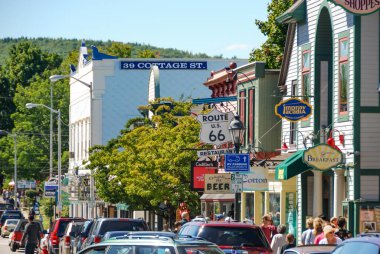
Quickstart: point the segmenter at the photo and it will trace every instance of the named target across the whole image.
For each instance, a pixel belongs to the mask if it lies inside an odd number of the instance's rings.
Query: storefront
[[[276,168],[276,179],[285,180],[293,177],[297,179],[297,202],[298,206],[297,223],[298,233],[305,229],[305,220],[310,216],[314,217],[323,214],[329,218],[333,216],[345,216],[348,220],[348,227],[355,234],[378,227],[377,208],[380,204],[379,188],[380,184],[380,148],[377,144],[380,140],[380,118],[379,73],[380,67],[379,46],[380,24],[379,13],[376,6],[365,6],[364,1],[318,0],[299,0],[276,20],[288,24],[288,36],[282,69],[278,84],[284,101],[290,97],[299,99],[312,106],[311,115],[299,121],[282,120],[282,141],[294,145],[295,149],[300,151]],[[325,143],[342,153],[342,162],[332,167],[321,170],[315,165],[304,166],[305,159],[301,151],[311,149]],[[321,155],[326,156],[324,151]]]

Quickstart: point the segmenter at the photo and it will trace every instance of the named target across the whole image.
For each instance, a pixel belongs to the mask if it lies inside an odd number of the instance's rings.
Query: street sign
[[[234,193],[241,193],[243,190],[243,175],[242,175],[238,173],[234,173],[236,174],[231,174],[231,191]]]
[[[197,151],[197,153],[198,157],[211,156],[217,156],[224,155],[229,153],[233,153],[234,151],[233,147],[228,149],[224,149],[208,150],[203,150]]]
[[[248,172],[250,169],[250,163],[249,154],[226,154],[225,157],[225,171],[228,172]]]
[[[201,123],[202,127],[200,133],[200,138],[201,142],[208,144],[218,145],[232,141],[231,137],[229,133],[228,129],[230,122],[235,118],[232,112],[223,113],[214,108],[212,111],[205,115],[201,114],[197,116],[197,120]]]
[[[47,197],[55,197],[55,193],[56,193],[58,189],[58,185],[54,182],[45,182],[44,187],[44,196]]]

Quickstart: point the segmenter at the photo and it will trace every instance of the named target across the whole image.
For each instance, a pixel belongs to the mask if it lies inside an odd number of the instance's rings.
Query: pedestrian
[[[324,238],[323,227],[324,222],[323,221],[321,218],[318,217],[314,219],[313,224],[314,228],[313,232],[314,238],[314,244],[319,244],[320,241]]]
[[[182,220],[181,221],[181,226],[182,226],[189,221],[187,220],[189,219],[187,219],[189,215],[188,214],[187,212],[183,212],[181,215]]]
[[[287,249],[291,248],[296,247],[296,244],[293,242],[295,242],[295,238],[293,234],[287,234],[286,236],[286,240],[287,244],[282,247],[281,250],[281,254]]]
[[[26,247],[25,248],[25,254],[34,254],[36,248],[39,246],[41,238],[40,233],[40,228],[39,224],[34,222],[34,216],[30,215],[29,214],[28,221],[28,222],[25,227],[23,235],[21,240],[21,244]]]
[[[313,221],[315,220],[311,217],[309,218],[308,218],[306,222],[307,228],[302,234],[301,237],[301,244],[303,245],[307,245],[314,244],[313,226]]]
[[[282,224],[283,225],[279,225],[277,229],[278,233],[273,236],[271,243],[271,247],[273,251],[273,254],[280,254],[282,253],[281,250],[283,246],[287,244],[286,239],[286,230],[287,230],[286,226]]]
[[[319,243],[319,244],[323,244],[336,245],[341,243],[342,241],[339,237],[335,236],[335,230],[332,226],[328,225],[326,225],[323,230],[324,232],[324,237]]]
[[[12,196],[11,196],[8,201],[8,202],[14,206],[15,202]]]
[[[174,224],[174,228],[172,232],[177,233],[178,233],[179,229],[180,231],[181,225],[181,221],[176,221]]]
[[[343,217],[339,217],[337,222],[338,228],[335,234],[337,236],[343,241],[347,239],[352,237],[352,233],[346,229],[346,219]]]
[[[277,231],[275,227],[275,226],[272,225],[272,220],[270,215],[268,214],[267,214],[262,217],[262,223],[261,228],[265,235],[269,243],[271,243],[272,239],[272,238],[276,233],[277,235]]]
[[[164,224],[163,226],[163,230],[161,231],[166,232],[170,232],[169,227],[169,225],[168,224]]]
[[[330,225],[334,228],[338,228],[338,218],[334,216],[332,217],[331,217],[330,221]]]

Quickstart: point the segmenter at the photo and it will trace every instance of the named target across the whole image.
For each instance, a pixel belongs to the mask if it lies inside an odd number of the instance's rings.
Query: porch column
[[[317,170],[312,170],[312,171],[314,175],[314,183],[313,202],[313,209],[314,213],[313,216],[315,217],[321,214],[322,214],[322,190],[322,172]]]
[[[342,214],[342,203],[344,195],[344,186],[345,188],[344,181],[344,171],[345,170],[336,168],[336,169],[332,170],[334,171],[334,216],[341,216]]]

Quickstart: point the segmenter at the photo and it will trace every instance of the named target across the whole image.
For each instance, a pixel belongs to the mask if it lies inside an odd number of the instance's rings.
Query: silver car
[[[4,224],[1,228],[1,237],[9,236],[11,232],[13,232],[19,220],[17,219],[7,219]]]

